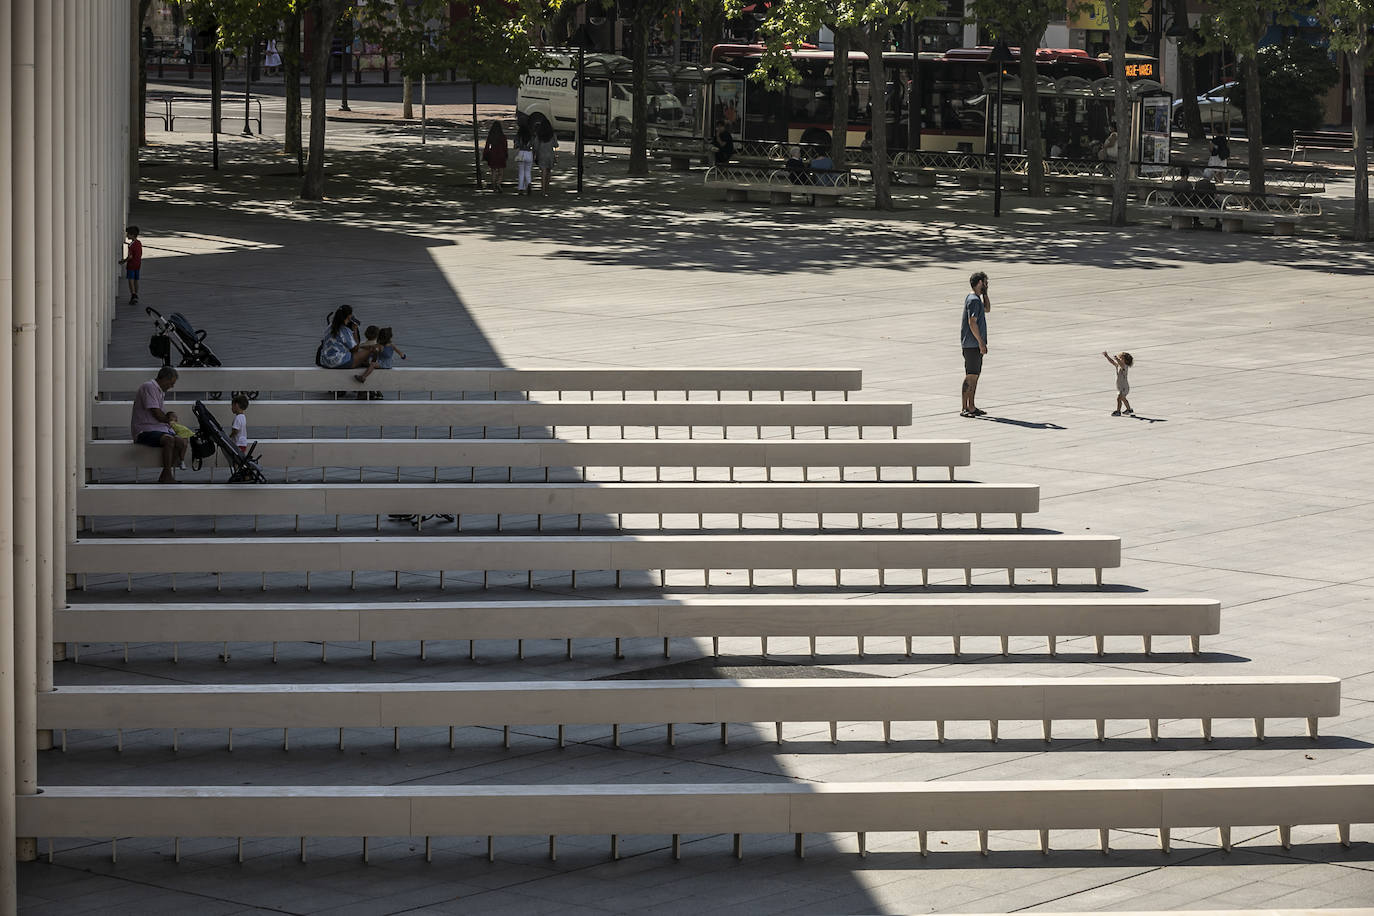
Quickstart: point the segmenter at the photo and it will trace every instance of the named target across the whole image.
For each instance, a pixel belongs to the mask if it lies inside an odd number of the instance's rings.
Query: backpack
[[[167,366],[171,365],[171,342],[169,337],[165,334],[156,334],[151,336],[149,343],[149,352],[155,358],[161,361],[162,365]]]

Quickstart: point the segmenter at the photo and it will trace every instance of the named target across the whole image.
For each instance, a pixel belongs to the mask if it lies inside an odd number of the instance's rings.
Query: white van
[[[608,54],[586,54],[584,62],[587,78],[584,125],[588,136],[605,136],[611,139],[629,138],[633,121],[631,62],[625,57]],[[516,108],[520,120],[536,124],[542,120],[551,124],[557,134],[570,135],[576,133],[577,63],[575,55],[554,52],[546,55],[553,64],[548,68],[527,71],[520,79]],[[685,113],[680,99],[651,78],[646,84],[649,138],[655,138],[660,128],[674,132],[686,126]],[[610,79],[598,74],[612,74]]]

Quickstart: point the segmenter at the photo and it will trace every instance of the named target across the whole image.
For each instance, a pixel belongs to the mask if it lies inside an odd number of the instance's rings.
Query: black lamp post
[[[989,61],[997,65],[996,112],[993,138],[995,150],[994,179],[994,217],[1000,217],[1002,193],[1002,154],[1003,78],[1005,65],[1014,59],[1004,40],[1000,39],[989,55]]]

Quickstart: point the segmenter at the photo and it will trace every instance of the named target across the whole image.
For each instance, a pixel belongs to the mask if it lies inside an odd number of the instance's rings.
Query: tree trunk
[[[1044,168],[1044,152],[1041,135],[1040,125],[1036,59],[1035,51],[1038,47],[1043,35],[1043,29],[1038,35],[1027,36],[1020,49],[1020,78],[1022,90],[1022,133],[1023,147],[1028,159],[1026,191],[1030,197],[1040,197],[1045,195]]]
[[[850,38],[848,30],[838,28],[834,29],[833,69],[834,81],[831,156],[834,168],[839,169],[844,167],[846,154],[849,114],[850,71],[848,58],[850,45]]]
[[[280,55],[282,59],[286,113],[286,130],[283,150],[290,154],[299,154],[302,149],[302,110],[300,80],[301,74],[301,13],[298,7],[293,7],[293,11],[287,18]]]
[[[1245,52],[1241,60],[1246,96],[1246,125],[1248,156],[1248,166],[1250,178],[1250,192],[1254,194],[1264,194],[1264,171],[1265,159],[1261,118],[1262,104],[1257,49],[1252,44]]]
[[[403,119],[413,119],[413,98],[414,82],[411,76],[403,76],[402,83],[402,100],[403,110],[402,115]]]
[[[333,33],[339,13],[340,0],[316,0],[311,5],[314,15],[312,26],[312,42],[310,66],[311,118],[307,165],[300,196],[304,200],[322,200],[324,196],[324,156],[327,109],[326,87]]]
[[[648,0],[639,0],[634,7],[633,26],[632,118],[628,175],[637,177],[648,176],[647,151],[647,84],[649,8]]]
[[[890,172],[887,148],[887,84],[884,60],[886,24],[881,22],[868,25],[863,31],[869,68],[871,149],[873,162],[871,171],[874,188],[874,207],[878,210],[894,210],[890,188]]]
[[[1205,132],[1197,100],[1197,61],[1193,36],[1189,35],[1177,41],[1178,72],[1177,76],[1178,96],[1181,100],[1182,125],[1191,140],[1205,140]],[[1176,23],[1187,23],[1188,9],[1188,0],[1171,0],[1171,11]]]
[[[1355,187],[1355,207],[1353,231],[1354,239],[1359,242],[1368,242],[1370,237],[1369,186],[1367,103],[1365,77],[1369,54],[1369,41],[1366,33],[1355,49],[1346,54],[1351,74],[1352,100],[1352,128],[1354,143]]]
[[[1125,72],[1125,37],[1129,22],[1129,0],[1111,0],[1110,31],[1110,40],[1115,91],[1115,117],[1117,132],[1116,154],[1110,221],[1112,226],[1124,226],[1127,222],[1128,177],[1130,124],[1130,107],[1127,82]]]

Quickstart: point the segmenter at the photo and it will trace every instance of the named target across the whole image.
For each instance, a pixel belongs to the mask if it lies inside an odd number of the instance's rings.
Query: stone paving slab
[[[898,724],[887,747],[876,723],[842,723],[838,748],[823,727],[789,725],[780,749],[766,726],[733,725],[726,749],[714,724],[681,726],[671,749],[660,725],[625,729],[620,752],[599,729],[571,729],[560,751],[552,729],[517,729],[506,752],[496,730],[460,729],[452,752],[444,729],[405,729],[399,754],[389,731],[350,730],[343,753],[332,730],[300,730],[282,752],[280,732],[237,730],[231,756],[220,732],[186,731],[176,756],[164,731],[127,732],[121,755],[110,732],[72,732],[68,752],[43,755],[45,782],[486,782],[848,780],[1247,775],[1369,772],[1374,765],[1374,668],[1367,651],[1374,587],[1368,564],[1374,483],[1374,304],[1368,294],[1374,255],[1325,235],[1293,239],[1105,227],[1101,202],[1009,198],[1000,223],[981,192],[900,189],[897,214],[754,205],[727,210],[688,179],[658,170],[648,184],[626,182],[621,158],[592,156],[587,197],[572,196],[564,156],[550,198],[475,193],[462,146],[349,124],[331,153],[329,201],[292,202],[290,164],[267,140],[225,139],[223,175],[210,173],[203,136],[157,136],[134,213],[145,240],[144,304],[187,313],[227,364],[309,364],[326,311],[349,300],[366,322],[391,323],[414,365],[861,365],[867,394],[916,404],[915,436],[972,439],[971,480],[1037,482],[1043,489],[1037,527],[1122,536],[1123,567],[1108,577],[1111,590],[1220,597],[1224,629],[1195,657],[1164,639],[1153,657],[1112,644],[1100,660],[1087,640],[1065,641],[1054,659],[1032,640],[1014,640],[1010,658],[973,639],[957,659],[946,641],[920,640],[908,659],[899,640],[872,640],[862,661],[849,640],[822,640],[813,660],[803,639],[769,641],[778,659],[876,676],[1329,673],[1347,678],[1343,712],[1311,743],[1295,721],[1271,722],[1269,742],[1257,746],[1246,722],[1218,721],[1214,743],[1201,742],[1195,721],[1165,722],[1155,744],[1141,722],[1111,722],[1101,746],[1088,723],[1063,723],[1047,748],[1035,723],[1003,723],[1000,743],[987,742],[986,723],[952,723],[943,746],[927,724]],[[971,834],[933,835],[930,859],[915,856],[914,835],[873,835],[861,860],[853,836],[809,837],[806,861],[793,858],[790,837],[747,838],[744,862],[733,860],[729,837],[685,838],[683,862],[672,863],[664,837],[623,837],[621,862],[609,862],[605,837],[564,838],[555,864],[542,837],[501,840],[495,866],[479,838],[436,839],[433,866],[411,838],[376,838],[366,867],[356,841],[312,841],[309,863],[298,864],[294,839],[247,844],[245,864],[235,863],[233,839],[185,841],[181,865],[170,863],[170,841],[123,842],[114,866],[106,844],[60,839],[57,865],[24,865],[20,885],[33,912],[548,913],[795,913],[1154,909],[1356,905],[1374,900],[1374,833],[1357,826],[1353,850],[1341,850],[1332,831],[1296,831],[1291,851],[1257,830],[1224,855],[1212,830],[1180,836],[1167,857],[1153,836],[1114,831],[1112,855],[1100,855],[1093,832],[1057,832],[1045,858],[1030,834],[995,834],[986,860]],[[608,641],[581,641],[570,661],[561,642],[529,640],[521,663],[511,642],[483,641],[472,663],[462,642],[432,643],[423,663],[412,646],[333,645],[282,645],[276,666],[266,645],[236,647],[225,665],[215,644],[183,645],[179,665],[160,647],[82,647],[82,664],[56,667],[61,684],[586,679],[704,658],[709,640],[676,640],[667,662],[657,640],[627,640],[618,662]],[[958,418],[957,312],[972,269],[992,274],[991,350],[979,396],[992,421]],[[109,362],[146,366],[150,320],[120,299]],[[1132,401],[1150,422],[1110,417],[1114,382],[1102,349],[1133,351]],[[279,578],[269,598],[326,601],[342,593]],[[545,575],[539,587],[558,596],[622,595],[603,582],[568,593],[566,576]],[[725,640],[726,664],[752,665],[758,641]],[[146,577],[135,594],[176,600],[161,577]],[[407,597],[438,598],[437,581],[407,578]],[[837,592],[871,595],[877,580],[857,573]],[[122,581],[75,598],[125,600]],[[953,576],[934,579],[931,593],[965,591]],[[1004,575],[988,571],[975,587],[1005,591]],[[363,583],[394,595],[388,574]],[[246,583],[224,600],[261,597]],[[700,591],[685,576],[671,590]]]

